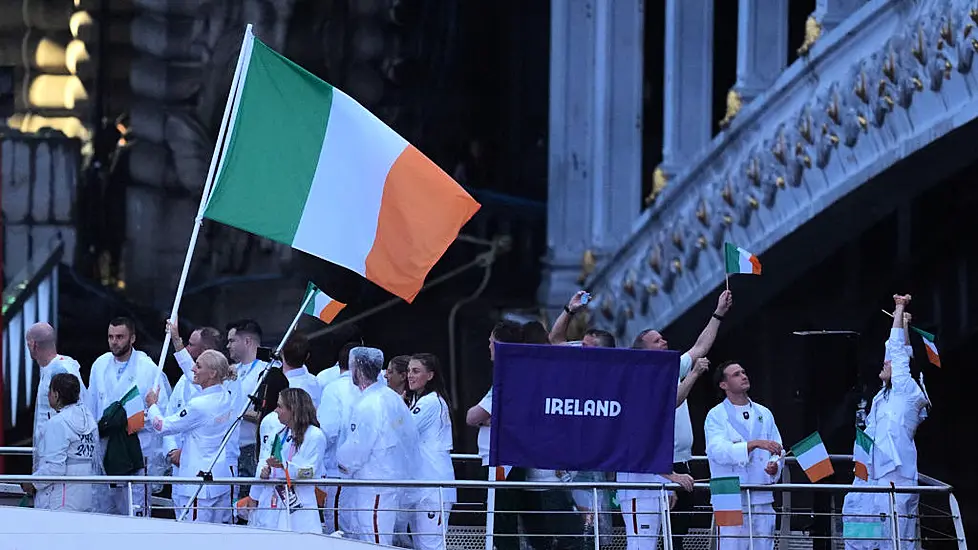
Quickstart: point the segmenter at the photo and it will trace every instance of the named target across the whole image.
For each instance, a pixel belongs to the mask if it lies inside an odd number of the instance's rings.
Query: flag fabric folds
[[[912,326],[911,329],[922,337],[928,358],[931,363],[938,367],[941,367],[940,359],[937,347],[935,343],[935,335]]]
[[[868,466],[874,441],[862,430],[857,427],[853,451],[854,471],[856,477],[865,481],[868,480]]]
[[[571,471],[600,471],[646,473],[667,473],[672,469],[675,407],[679,362],[678,352],[495,343],[489,461],[490,466],[518,465],[525,467]]]
[[[128,420],[127,425],[127,430],[130,435],[139,432],[145,425],[145,411],[144,404],[137,386],[134,385],[120,400],[120,403],[126,412]]]
[[[737,476],[714,478],[710,479],[711,503],[714,510],[715,522],[717,526],[730,527],[743,525],[743,513],[740,489],[740,481]]]
[[[279,242],[353,271],[410,303],[420,290],[426,276],[480,205],[440,168],[351,97],[308,72],[250,35],[246,41],[239,86],[233,100],[228,135],[204,217]]]
[[[306,305],[303,313],[317,318],[326,323],[331,323],[336,317],[347,305],[337,301],[332,298],[317,288],[311,281],[308,285],[303,301]],[[308,299],[311,292],[313,295],[312,299]]]
[[[814,432],[790,449],[797,459],[799,464],[813,483],[825,478],[833,474],[834,470],[825,447],[818,432]]]
[[[761,275],[761,264],[758,258],[753,254],[730,243],[724,243],[725,268],[727,274],[748,274]]]

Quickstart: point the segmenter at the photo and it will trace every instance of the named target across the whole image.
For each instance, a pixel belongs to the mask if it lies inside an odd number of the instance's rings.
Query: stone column
[[[712,138],[713,34],[713,0],[666,0],[665,74],[663,152],[662,171],[671,176],[680,170],[708,145]]]
[[[628,235],[641,206],[642,160],[642,117],[644,30],[644,0],[552,0],[551,5],[550,114],[549,135],[548,250],[539,298],[546,306],[559,309],[579,286],[583,258],[589,252],[597,258],[616,250]]]
[[[769,88],[785,68],[787,61],[788,33],[788,0],[739,0],[738,23],[737,80],[734,89],[744,104]]]

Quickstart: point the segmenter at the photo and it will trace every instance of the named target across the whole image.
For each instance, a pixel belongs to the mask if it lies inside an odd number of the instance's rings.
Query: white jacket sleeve
[[[911,375],[910,364],[910,357],[905,344],[905,331],[901,328],[891,328],[889,337],[885,344],[886,354],[891,364],[891,385],[895,391],[905,394],[911,394],[920,390]]]
[[[746,441],[735,443],[727,436],[727,421],[712,411],[707,416],[704,429],[706,438],[706,450],[707,456],[718,464],[744,466],[749,462],[748,445]]]
[[[178,352],[174,353],[174,357],[184,376],[186,376],[189,382],[193,380],[193,367],[195,362],[186,349],[186,347]]]
[[[377,416],[380,412],[364,407],[356,407],[353,412],[351,418],[351,431],[343,444],[337,451],[337,460],[340,470],[350,474],[357,472],[365,465],[379,435],[380,422]]]
[[[208,419],[205,413],[202,409],[194,407],[192,403],[188,403],[181,411],[176,414],[164,417],[158,404],[152,405],[149,410],[149,422],[155,431],[164,436],[172,434],[185,433],[190,431],[206,423]]]
[[[413,420],[418,430],[419,434],[423,434],[439,420],[441,411],[440,409],[441,403],[440,399],[433,400],[423,399],[418,401],[411,410]]]
[[[69,442],[68,434],[63,423],[59,421],[49,421],[46,425],[40,442],[38,470],[33,474],[39,475],[62,476],[66,474],[66,465]],[[35,488],[39,491],[51,485],[50,483],[36,483]]]

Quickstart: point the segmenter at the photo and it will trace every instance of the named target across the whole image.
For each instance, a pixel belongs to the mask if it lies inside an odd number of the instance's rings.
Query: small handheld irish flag
[[[865,481],[868,481],[868,466],[872,449],[874,442],[863,430],[857,427],[853,453],[853,458],[855,465],[854,472],[856,477]]]
[[[753,254],[728,242],[724,244],[725,264],[726,274],[746,274],[761,275],[761,264],[757,257]]]
[[[833,474],[834,470],[825,447],[818,432],[813,433],[791,448],[791,451],[797,459],[799,464],[804,470],[809,479],[814,483],[819,481]]]
[[[716,525],[728,527],[743,525],[743,516],[740,483],[738,476],[714,478],[710,479],[711,503],[714,510]]]
[[[915,327],[911,327],[911,329],[922,337],[926,350],[929,361],[936,366],[941,367],[940,359],[937,347],[935,343],[935,336],[932,334]]]
[[[143,429],[145,425],[145,411],[138,387],[134,385],[120,400],[120,402],[125,410],[128,418],[127,427],[128,434],[133,434]]]
[[[303,302],[306,306],[303,312],[308,315],[315,317],[328,324],[332,322],[335,318],[347,305],[337,301],[332,298],[317,288],[314,284],[309,282]],[[310,293],[314,295],[309,299]]]

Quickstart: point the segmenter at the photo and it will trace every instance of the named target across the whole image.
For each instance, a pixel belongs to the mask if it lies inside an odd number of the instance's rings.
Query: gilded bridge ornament
[[[799,56],[806,56],[819,38],[821,34],[821,25],[812,15],[806,20],[805,27],[805,37],[802,45],[798,48],[797,52]]]
[[[742,96],[735,90],[731,89],[728,93],[726,99],[726,110],[724,118],[719,122],[719,126],[721,129],[725,129],[729,127],[733,120],[742,108]]]
[[[585,251],[582,259],[581,272],[578,279],[579,284],[583,284],[594,270],[597,264],[595,256],[592,250],[589,249]]]
[[[653,188],[650,194],[645,199],[645,205],[650,206],[654,203],[659,194],[667,187],[669,176],[662,170],[661,166],[655,168],[653,175]]]

